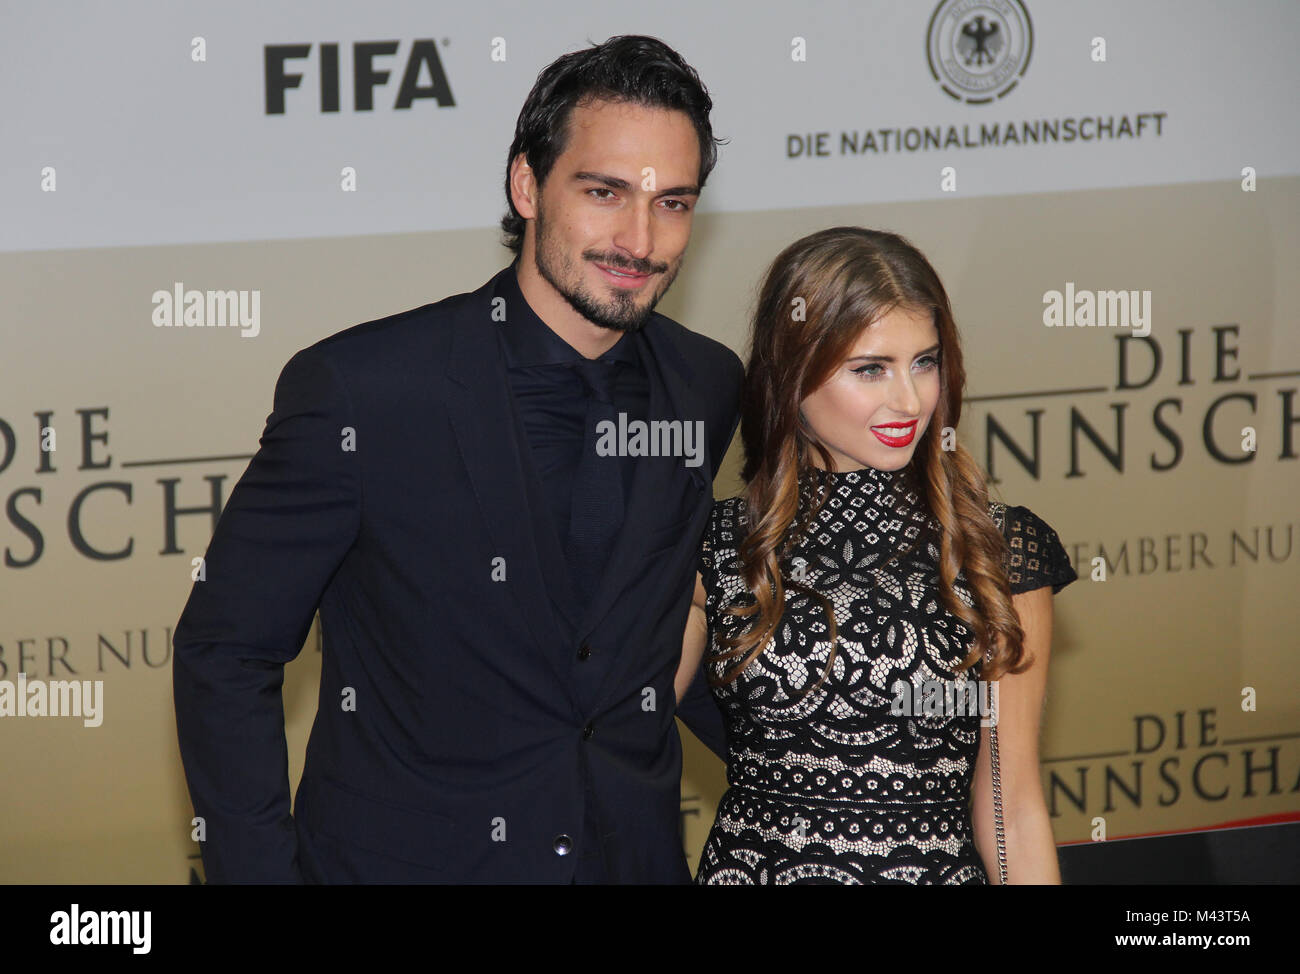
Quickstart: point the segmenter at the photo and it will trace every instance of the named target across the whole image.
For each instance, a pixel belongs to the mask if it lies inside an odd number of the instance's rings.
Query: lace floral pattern
[[[984,867],[974,847],[968,805],[981,728],[978,713],[894,715],[890,707],[899,692],[920,693],[928,681],[951,681],[959,689],[978,677],[978,666],[964,675],[954,671],[969,649],[973,633],[939,601],[939,525],[925,511],[908,473],[865,469],[840,473],[813,471],[801,481],[798,526],[825,489],[826,501],[784,556],[783,577],[798,578],[833,605],[838,646],[828,675],[815,690],[830,657],[829,624],[819,600],[787,585],[785,614],[763,651],[735,680],[713,689],[729,723],[728,787],[702,854],[696,881],[702,884],[754,884],[798,882],[948,884],[987,883]],[[722,648],[721,635],[743,631],[750,622],[725,610],[755,603],[741,576],[738,549],[747,525],[743,497],[715,502],[699,563],[707,595],[710,658]],[[1007,565],[1013,593],[1051,584],[1057,592],[1076,577],[1055,533],[1026,508],[998,509],[1010,545]],[[973,604],[964,576],[959,573],[953,589],[965,605]],[[719,675],[738,661],[706,659],[708,670]]]

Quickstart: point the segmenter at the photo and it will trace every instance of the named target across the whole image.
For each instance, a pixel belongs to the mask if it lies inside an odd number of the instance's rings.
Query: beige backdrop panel
[[[947,284],[963,334],[971,397],[1028,395],[974,402],[962,420],[962,440],[985,462],[985,423],[991,415],[1027,448],[1033,410],[1041,410],[1041,468],[1034,478],[1000,447],[994,456],[1002,499],[1031,507],[1060,533],[1084,579],[1059,596],[1042,752],[1057,841],[1086,839],[1101,815],[1111,836],[1179,829],[1296,810],[1300,615],[1296,461],[1281,458],[1284,394],[1300,385],[1300,339],[1282,290],[1300,264],[1300,178],[1266,180],[1250,195],[1233,182],[1045,195],[699,217],[686,268],[660,310],[743,353],[755,286],[768,261],[799,235],[834,224],[860,224],[903,231],[929,255]],[[4,567],[0,678],[35,677],[52,678],[103,679],[106,716],[98,729],[68,718],[1,719],[0,742],[7,763],[0,882],[183,883],[196,860],[171,704],[170,633],[190,588],[190,559],[202,553],[212,530],[210,514],[182,515],[175,522],[180,553],[165,555],[164,485],[173,479],[180,507],[209,504],[210,478],[220,476],[226,498],[247,461],[201,459],[252,453],[269,410],[275,377],[294,351],[344,327],[476,287],[508,261],[492,230],[363,238],[0,255],[0,282],[6,295],[0,416],[15,429],[17,454],[0,474],[0,495],[42,533],[44,552],[31,568]],[[1150,289],[1164,372],[1143,389],[1117,390],[1115,329],[1047,329],[1042,324],[1042,294],[1068,281],[1087,288]],[[252,339],[227,329],[159,329],[150,325],[151,294],[180,280],[192,288],[261,289],[262,332]],[[684,824],[693,867],[725,783],[722,765],[685,731]],[[314,635],[285,678],[291,784],[296,787],[316,699],[319,664]],[[1209,404],[1229,393],[1256,396],[1253,416],[1241,400],[1226,400],[1215,425],[1220,441],[1235,450],[1241,425],[1258,427],[1259,453],[1249,465],[1217,464],[1200,442]],[[1071,409],[1114,444],[1116,403],[1125,405],[1122,473],[1081,435],[1077,476],[1071,476]],[[122,483],[93,493],[81,513],[85,537],[102,551],[134,544],[126,560],[94,561],[73,550],[66,523],[77,492],[102,483]],[[1236,322],[1240,378],[1214,382],[1214,326]],[[1161,414],[1183,439],[1182,462],[1169,472],[1150,468],[1174,452],[1152,414],[1165,397],[1181,401]],[[11,514],[0,520],[0,547],[19,560],[32,557],[33,543]],[[49,410],[57,433],[53,472],[39,473],[38,412]],[[79,410],[106,409],[108,418],[91,418],[90,459],[108,466],[84,470]],[[737,442],[714,489],[719,497],[739,491]],[[1271,527],[1276,557],[1233,555],[1232,532],[1263,548]],[[1178,329],[1190,329],[1190,384],[1178,384]],[[1099,544],[1117,564],[1105,583],[1086,580]],[[1186,565],[1192,536],[1200,533],[1212,564]],[[1181,568],[1164,571],[1170,536],[1180,540]],[[1157,570],[1141,572],[1143,537],[1159,556]],[[1242,711],[1243,687],[1258,690],[1258,709]]]

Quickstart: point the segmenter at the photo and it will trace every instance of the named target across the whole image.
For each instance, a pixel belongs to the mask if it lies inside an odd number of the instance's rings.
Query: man
[[[690,882],[679,835],[681,751],[673,710],[719,755],[726,756],[723,721],[698,670],[678,708],[674,684],[714,474],[735,430],[742,366],[731,350],[652,311],[679,272],[699,194],[716,158],[707,94],[692,69],[657,39],[623,36],[561,58],[542,72],[520,115],[505,177],[510,213],[501,222],[517,261],[475,291],[340,332],[294,355],[280,376],[260,449],[228,500],[175,634],[174,683],[180,747],[196,815],[204,820],[203,858],[209,882]],[[284,663],[297,656],[318,606],[324,640],[319,704],[291,817],[281,694]],[[677,435],[655,456],[623,434],[648,420]]]

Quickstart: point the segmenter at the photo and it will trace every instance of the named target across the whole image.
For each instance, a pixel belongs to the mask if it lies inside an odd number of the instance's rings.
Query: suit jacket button
[[[592,651],[588,644],[585,641],[580,648],[577,655],[580,661],[586,661],[590,656]]]
[[[582,734],[584,740],[587,740],[591,738],[594,732],[594,726],[592,723],[588,723],[584,728]]]
[[[553,848],[556,854],[561,856],[567,855],[572,849],[572,840],[570,836],[566,834],[561,834],[556,836],[553,842]]]

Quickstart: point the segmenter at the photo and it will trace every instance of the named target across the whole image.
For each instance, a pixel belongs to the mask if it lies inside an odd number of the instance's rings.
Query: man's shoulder
[[[692,330],[663,314],[656,312],[653,316],[656,326],[692,365],[701,367],[707,376],[730,375],[738,381],[743,376],[744,366],[736,352],[723,342]]]
[[[369,345],[391,348],[401,345],[404,340],[426,340],[431,336],[444,332],[480,304],[484,298],[481,289],[456,294],[425,305],[353,325],[320,339],[313,347],[336,354],[347,355]]]
[[[438,301],[353,325],[323,337],[300,351],[297,356],[321,358],[349,374],[383,374],[386,365],[426,363],[430,356],[445,362],[455,326],[487,313],[490,299],[490,281],[477,289],[450,295]]]

